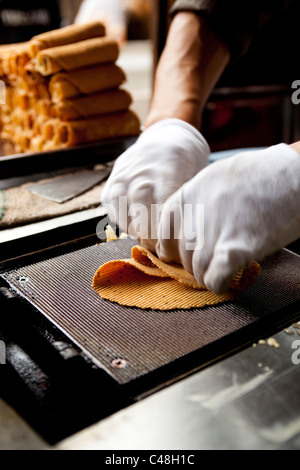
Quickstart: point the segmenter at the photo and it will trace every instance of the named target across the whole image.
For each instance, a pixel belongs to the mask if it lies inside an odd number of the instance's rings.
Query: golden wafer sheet
[[[239,271],[232,281],[229,290],[224,294],[219,295],[212,292],[197,283],[193,276],[178,264],[167,264],[161,261],[148,250],[140,246],[136,246],[131,250],[132,259],[113,260],[101,266],[95,274],[92,285],[93,289],[103,298],[126,306],[137,307],[144,309],[170,310],[177,309],[187,309],[212,305],[234,300],[240,292],[246,290],[256,279],[260,273],[261,269],[259,264],[255,262],[249,267]]]

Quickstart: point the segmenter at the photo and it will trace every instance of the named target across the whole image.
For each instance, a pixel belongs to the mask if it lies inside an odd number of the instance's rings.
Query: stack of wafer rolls
[[[101,22],[96,21],[85,25],[73,25],[36,36],[26,43],[0,46],[0,77],[6,85],[6,103],[1,105],[1,130],[0,137],[3,141],[12,143],[17,153],[43,151],[67,147],[119,137],[138,135],[140,131],[140,122],[138,116],[131,110],[132,98],[129,92],[121,86],[127,81],[124,71],[118,66],[119,48],[117,42],[105,35],[105,28]]]

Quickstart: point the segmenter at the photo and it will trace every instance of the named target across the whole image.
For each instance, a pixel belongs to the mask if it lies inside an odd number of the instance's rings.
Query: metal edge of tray
[[[114,160],[136,141],[137,136],[131,136],[129,137],[105,140],[89,144],[43,152],[18,154],[0,157],[0,171],[1,179],[5,179],[26,176],[33,174],[64,169],[64,168],[85,167]]]

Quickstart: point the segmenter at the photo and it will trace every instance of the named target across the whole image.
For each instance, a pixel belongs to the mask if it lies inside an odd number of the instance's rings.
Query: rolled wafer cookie
[[[140,121],[136,114],[130,110],[127,111],[102,115],[80,120],[65,122],[58,119],[49,120],[43,127],[42,134],[48,142],[47,149],[69,147],[118,137],[133,136],[140,134]]]
[[[105,35],[105,27],[102,22],[98,21],[82,24],[75,24],[40,34],[33,37],[29,44],[29,53],[31,58],[35,57],[39,51],[49,48],[70,44],[97,37],[101,37]]]
[[[30,59],[29,52],[28,43],[18,43],[18,44],[3,46],[0,47],[0,71],[1,75],[6,75],[11,82],[18,76],[23,74],[24,68]]]
[[[49,76],[61,71],[62,70],[73,70],[102,63],[114,62],[118,59],[119,53],[119,48],[117,42],[113,39],[106,37],[96,37],[98,38],[89,39],[72,44],[45,49],[39,52],[33,60],[35,70],[44,76]]]
[[[124,71],[120,67],[115,64],[101,64],[103,65],[84,68],[67,72],[61,72],[54,75],[50,78],[49,87],[49,91],[53,102],[61,101],[68,98],[72,98],[79,95],[96,93],[108,89],[115,88],[121,85],[125,82],[126,78]]]
[[[229,289],[226,293],[221,295],[213,293],[197,283],[193,276],[181,266],[174,263],[170,264],[165,263],[160,260],[148,250],[140,246],[134,246],[131,253],[132,259],[125,259],[113,260],[102,265],[95,274],[92,283],[92,288],[104,299],[127,306],[148,309],[166,310],[198,308],[209,305],[213,305],[234,300],[240,292],[244,291],[255,281],[261,270],[259,264],[255,262],[249,267],[239,271],[233,279]]]
[[[62,120],[63,121],[71,121],[98,115],[113,113],[128,110],[132,102],[131,95],[126,90],[120,89],[115,89],[113,90],[109,90],[105,92],[83,96],[76,97],[72,99],[57,102],[53,104],[53,115]]]

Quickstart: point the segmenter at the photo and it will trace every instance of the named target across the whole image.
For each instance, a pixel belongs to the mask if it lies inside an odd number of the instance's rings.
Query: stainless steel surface
[[[33,194],[43,196],[45,198],[61,204],[74,198],[84,193],[107,178],[111,170],[108,167],[103,169],[95,170],[86,170],[78,171],[54,178],[42,183],[35,184],[26,188]]]
[[[273,337],[280,347],[270,346],[267,342],[253,346],[213,365],[169,387],[61,442],[57,446],[58,450],[159,450],[285,450],[300,449],[300,364],[292,362],[300,355],[298,328],[290,327],[288,333],[283,331]]]

